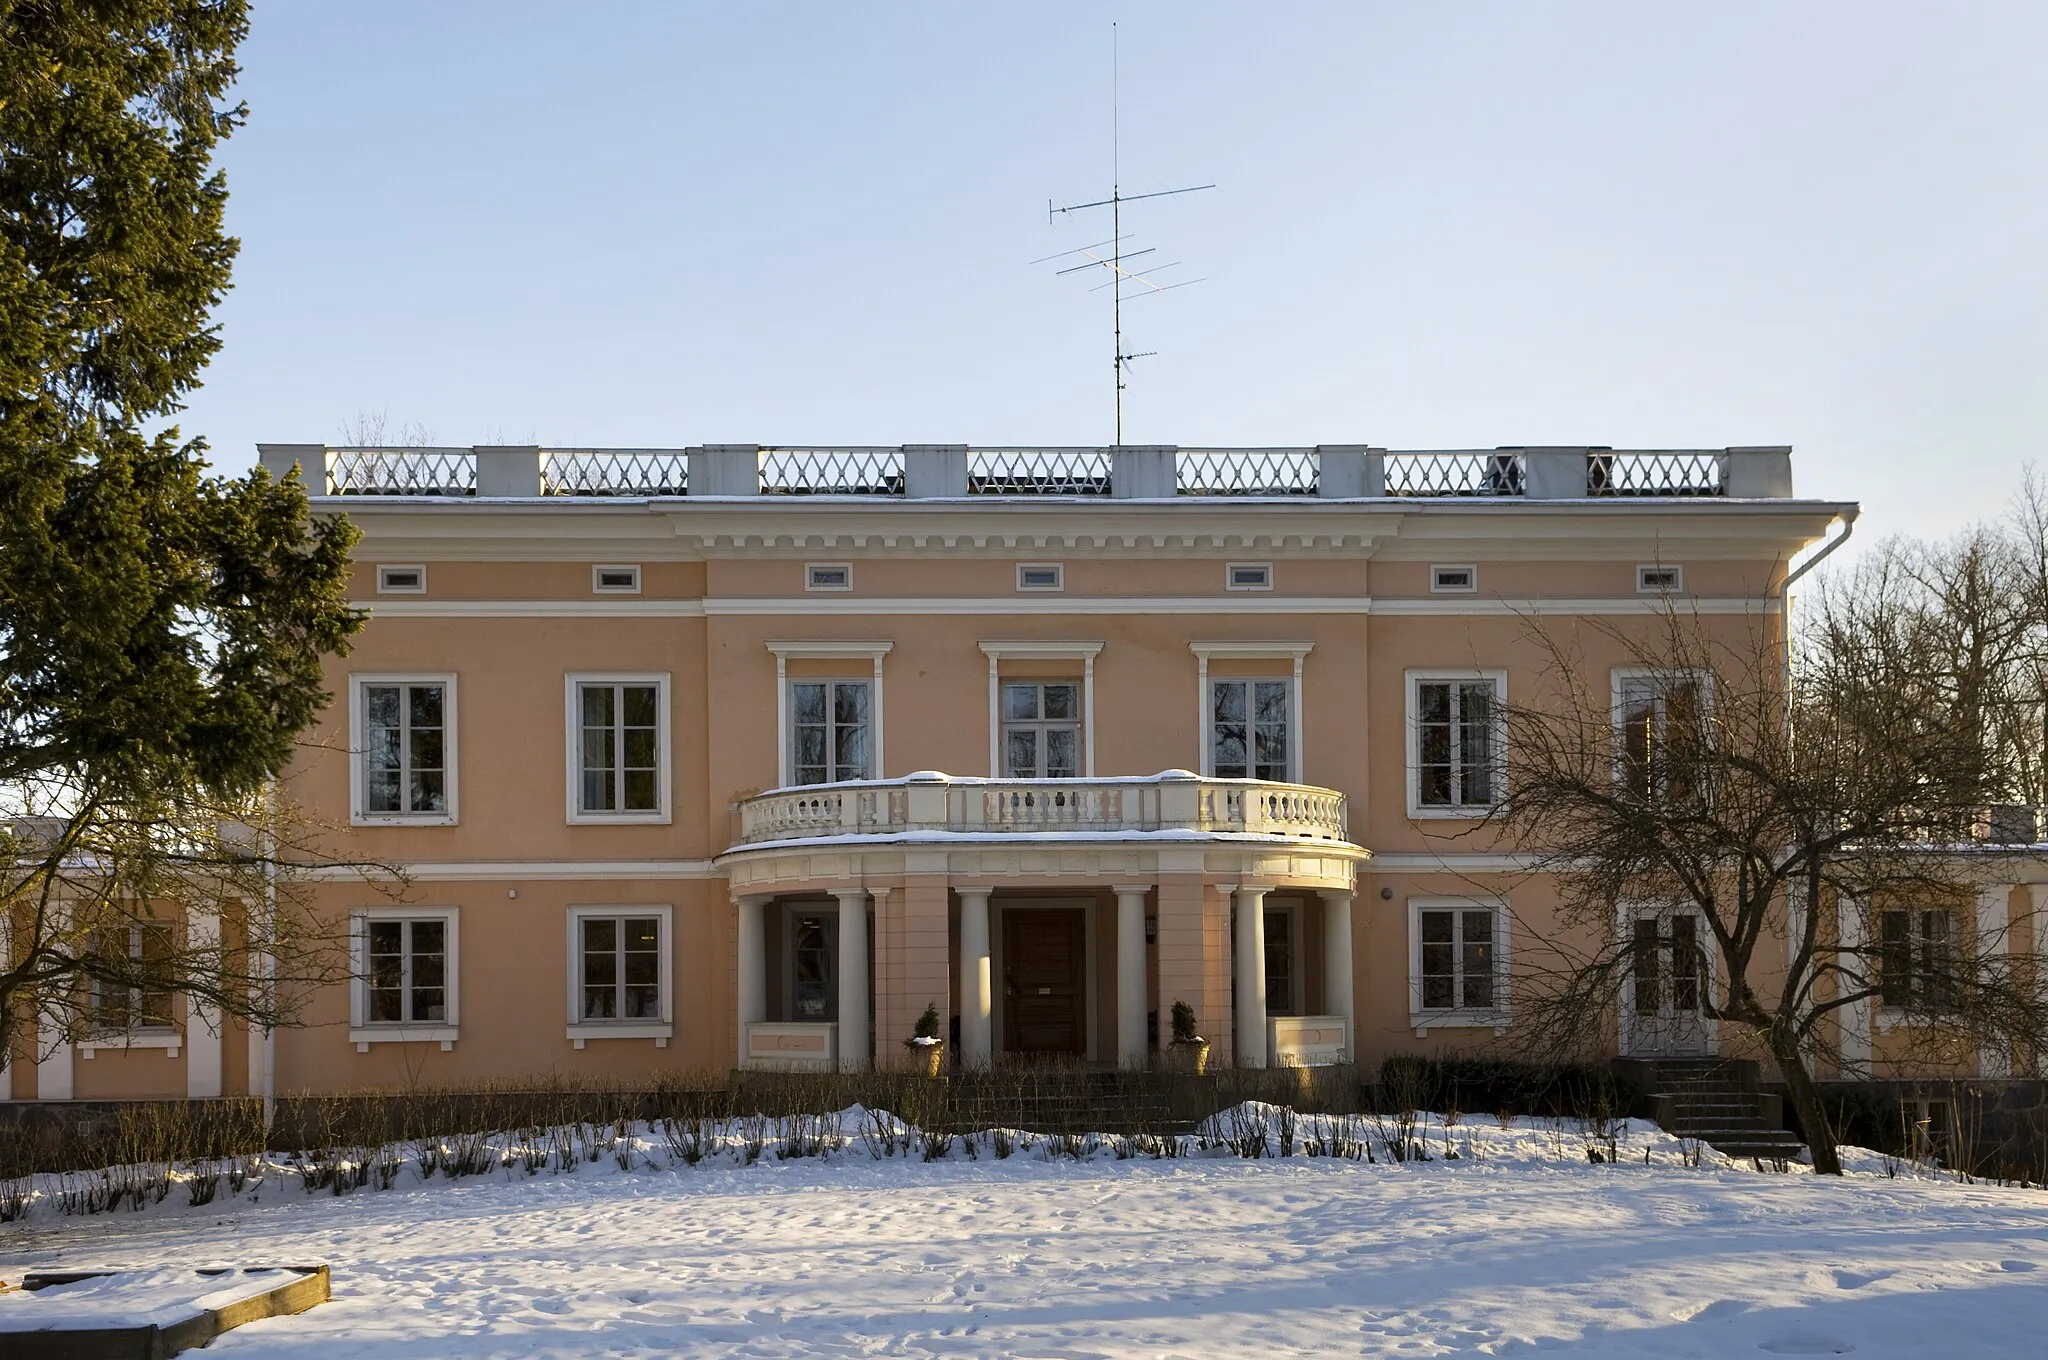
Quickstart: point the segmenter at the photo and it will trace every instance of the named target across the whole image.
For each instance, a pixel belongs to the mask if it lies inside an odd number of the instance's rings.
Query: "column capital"
[[[747,908],[753,908],[764,907],[774,901],[776,895],[771,893],[750,893],[746,894],[735,894],[732,899],[736,906]]]
[[[1118,896],[1150,894],[1156,885],[1149,883],[1141,884],[1115,884],[1112,889]]]
[[[866,888],[841,888],[832,890],[832,895],[843,904],[856,899],[864,905],[870,894]]]
[[[1350,903],[1357,897],[1355,889],[1326,889],[1317,889],[1318,896],[1324,901],[1329,903],[1340,902]]]
[[[963,898],[970,897],[989,897],[993,891],[993,885],[974,885],[955,885],[952,890]]]

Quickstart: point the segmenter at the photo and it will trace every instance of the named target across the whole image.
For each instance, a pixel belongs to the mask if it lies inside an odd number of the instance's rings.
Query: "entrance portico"
[[[1344,798],[1328,789],[1172,772],[1148,778],[1059,781],[952,779],[940,774],[776,791],[741,804],[741,838],[720,860],[737,902],[737,1058],[743,1067],[853,1068],[895,1062],[928,1003],[948,1017],[952,1063],[969,1070],[1021,1053],[1063,1053],[1104,1065],[1143,1067],[1153,1060],[1175,1000],[1192,1004],[1216,1062],[1255,1066],[1346,1060],[1353,1046],[1352,884],[1366,851],[1346,839]]]

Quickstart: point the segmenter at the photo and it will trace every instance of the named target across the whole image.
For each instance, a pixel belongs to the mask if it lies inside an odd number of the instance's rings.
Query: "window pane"
[[[614,722],[614,689],[607,685],[585,685],[580,687],[581,697],[581,722],[587,727],[608,727]]]
[[[1287,718],[1288,685],[1284,682],[1260,682],[1255,686],[1256,696],[1257,721],[1262,724],[1284,725]]]
[[[1660,941],[1657,921],[1653,918],[1640,918],[1634,922],[1633,974],[1634,978],[1634,1009],[1637,1014],[1654,1015],[1661,1009],[1660,966]]]
[[[796,722],[804,724],[822,724],[826,719],[825,684],[804,682],[791,685],[792,707]]]
[[[370,727],[397,727],[399,723],[400,705],[399,688],[395,686],[365,686],[363,690],[366,725]]]
[[[630,727],[623,731],[624,767],[651,770],[657,766],[658,750],[657,735],[654,729]]]
[[[1076,731],[1070,728],[1052,728],[1045,731],[1046,765],[1046,778],[1074,778],[1078,773],[1076,757],[1077,751]]]
[[[583,969],[584,1003],[582,1012],[585,1019],[602,1019],[617,1018],[618,921],[607,918],[586,918],[583,923],[584,964]]]
[[[1072,719],[1078,717],[1078,687],[1073,684],[1047,684],[1043,689],[1043,716],[1047,719]]]
[[[863,724],[867,721],[869,705],[868,685],[863,682],[842,682],[834,685],[834,722],[845,724]]]
[[[586,918],[583,924],[583,939],[586,952],[611,952],[617,948],[617,921],[606,918]]]
[[[622,805],[625,810],[636,811],[659,811],[656,773],[650,770],[628,770],[624,776],[624,794]]]
[[[1218,724],[1214,734],[1215,747],[1213,764],[1216,776],[1220,778],[1242,778],[1247,776],[1245,731],[1242,725],[1228,725]]]
[[[1464,1007],[1477,1010],[1491,1009],[1494,1005],[1494,914],[1489,911],[1466,911],[1460,913],[1462,934],[1460,957]]]
[[[653,728],[659,723],[658,686],[650,685],[630,685],[623,688],[624,723],[629,726]]]
[[[800,915],[792,918],[792,952],[793,994],[791,1004],[791,1019],[801,1022],[826,1022],[837,1018],[833,1002],[833,984],[836,971],[836,940],[831,919],[820,915]]]
[[[1425,911],[1420,913],[1420,965],[1422,976],[1422,1005],[1429,1009],[1451,1009],[1455,1007],[1454,974],[1455,967],[1454,914],[1447,911]]]
[[[1265,948],[1265,966],[1267,990],[1267,1006],[1269,1013],[1288,1014],[1295,1010],[1292,992],[1292,967],[1291,912],[1279,909],[1267,909],[1264,914]]]
[[[800,767],[817,767],[821,772],[826,763],[826,729],[822,726],[804,725],[795,730],[794,755],[795,763]]]
[[[1035,720],[1039,715],[1039,688],[1034,684],[1013,684],[1002,686],[1003,716],[1005,721],[1024,721]]]
[[[409,810],[415,812],[442,812],[446,811],[445,792],[445,775],[439,771],[422,771],[414,774],[408,786],[410,802]]]
[[[437,955],[443,952],[446,929],[445,923],[438,920],[423,920],[411,922],[414,955],[431,954]]]
[[[1452,913],[1445,911],[1425,911],[1421,914],[1421,930],[1422,938],[1425,943],[1449,943],[1453,940],[1454,920]]]
[[[409,685],[409,715],[411,725],[415,727],[439,727],[443,725],[444,698],[443,687],[439,685]]]
[[[443,768],[443,733],[439,728],[422,729],[415,727],[410,733],[411,763],[414,770],[438,770]]]
[[[1213,721],[1218,724],[1242,724],[1246,716],[1245,708],[1246,704],[1245,685],[1241,682],[1225,682],[1215,682],[1213,689]]]
[[[1005,735],[1006,772],[1009,777],[1024,779],[1038,778],[1037,755],[1037,731],[1030,729],[1009,731]]]
[[[402,951],[402,923],[393,921],[375,921],[368,924],[367,937],[370,954],[374,958],[380,955],[399,955]]]
[[[836,729],[835,778],[839,780],[865,779],[869,777],[868,748],[868,733],[865,727],[844,726]]]
[[[1422,683],[1417,686],[1418,721],[1425,724],[1447,724],[1450,720],[1450,686],[1445,683]]]
[[[1285,726],[1261,722],[1255,729],[1257,778],[1282,781],[1288,778],[1288,755]]]
[[[1911,973],[1909,927],[1909,913],[1895,910],[1881,913],[1880,920],[1881,929],[1878,963],[1878,981],[1882,1004],[1898,1008],[1911,1003],[1910,977]]]
[[[1690,915],[1679,915],[1672,918],[1670,970],[1673,1006],[1675,1011],[1688,1013],[1697,1012],[1700,1007],[1700,978],[1703,961],[1698,947],[1696,918]]]

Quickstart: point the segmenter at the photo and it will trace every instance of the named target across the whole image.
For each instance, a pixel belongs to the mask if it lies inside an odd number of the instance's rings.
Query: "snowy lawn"
[[[1683,1148],[1641,1124],[1624,1133],[1618,1164],[1589,1165],[1580,1138],[1487,1122],[1451,1131],[1460,1158],[1443,1160],[1443,1129],[1429,1132],[1432,1161],[1394,1164],[1327,1157],[1049,1160],[1035,1152],[933,1162],[872,1158],[857,1140],[832,1158],[665,1167],[657,1138],[648,1164],[622,1173],[609,1158],[566,1175],[507,1168],[488,1176],[421,1184],[411,1169],[393,1190],[307,1196],[288,1174],[223,1205],[185,1209],[177,1193],[156,1209],[69,1219],[45,1212],[0,1230],[0,1279],[36,1266],[331,1262],[335,1301],[300,1316],[252,1323],[217,1340],[207,1353],[323,1357],[936,1355],[1057,1357],[1556,1352],[1576,1356],[2048,1356],[2048,1193],[1861,1173],[1842,1180],[1680,1164]]]

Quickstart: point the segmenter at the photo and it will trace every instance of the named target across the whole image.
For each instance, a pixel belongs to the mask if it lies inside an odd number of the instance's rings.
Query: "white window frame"
[[[1496,774],[1496,802],[1485,804],[1425,805],[1420,802],[1420,685],[1427,683],[1465,683],[1490,680],[1494,687],[1494,748],[1499,765],[1504,769],[1506,759],[1505,724],[1502,711],[1507,701],[1507,671],[1502,668],[1418,668],[1405,671],[1406,714],[1405,735],[1406,791],[1408,817],[1417,820],[1479,820],[1487,816],[1498,803],[1501,777]]]
[[[566,817],[569,824],[669,824],[672,820],[672,805],[670,752],[673,721],[669,672],[572,672],[565,675],[564,708],[565,727]],[[612,810],[586,811],[581,808],[581,717],[580,688],[585,685],[654,685],[657,690],[657,807],[652,810]]]
[[[988,699],[988,778],[1002,778],[1003,758],[1002,719],[1000,701],[1001,667],[1004,660],[1031,661],[1079,661],[1082,666],[1082,723],[1081,778],[1095,777],[1094,661],[1105,645],[1100,641],[982,641],[978,646],[988,659],[989,694]]]
[[[1908,919],[1908,964],[1909,984],[1918,992],[1920,971],[1931,947],[1922,929],[1925,918],[1931,915],[1947,918],[1944,946],[1951,951],[1951,965],[1959,967],[1970,944],[1964,932],[1966,923],[1961,909],[1918,902],[1910,905],[1871,908],[1867,912],[1871,935],[1865,946],[1873,962],[1867,972],[1872,984],[1869,1004],[1879,1032],[1888,1034],[1909,1023],[1914,1013],[1914,1003],[1899,1007],[1885,1001],[1883,990],[1884,917],[1892,912],[1904,912]]]
[[[1476,564],[1432,564],[1430,568],[1430,588],[1432,593],[1476,593],[1478,589],[1478,577]],[[1444,584],[1440,574],[1447,572],[1464,572],[1469,574],[1466,585]]]
[[[459,1038],[460,993],[459,908],[452,906],[392,906],[356,908],[350,914],[349,1038],[358,1053],[368,1053],[373,1043],[436,1042],[442,1051],[450,1051]],[[446,1017],[439,1022],[373,1022],[368,1019],[368,928],[371,922],[437,920],[444,926],[444,984]]]
[[[1610,674],[1610,728],[1613,744],[1613,777],[1618,784],[1627,778],[1626,735],[1624,725],[1627,681],[1635,679],[1666,679],[1691,678],[1697,683],[1703,711],[1710,716],[1715,702],[1712,673],[1704,669],[1683,667],[1651,667],[1630,666],[1613,668]]]
[[[97,1025],[99,982],[92,980],[86,1009],[93,1022],[73,1049],[82,1059],[91,1059],[100,1048],[141,1049],[164,1049],[167,1057],[175,1059],[183,1047],[183,1028],[177,1018],[178,1004],[183,994],[173,989],[171,993],[172,1018],[163,1025],[131,1025],[119,1030]],[[140,932],[148,927],[140,922],[129,922],[130,958],[135,957],[134,950]],[[172,922],[157,922],[168,931],[176,929]],[[139,996],[131,1000],[131,1006],[139,1009]],[[130,993],[139,993],[139,988],[129,988]],[[190,1015],[189,999],[185,1014]]]
[[[999,689],[1028,686],[1039,690],[1039,708],[1043,711],[1043,691],[1046,686],[1066,686],[1074,691],[1074,715],[1069,719],[1012,719],[1005,713],[999,715],[1002,729],[1002,760],[1007,764],[1009,737],[1013,732],[1030,731],[1038,737],[1035,748],[1040,757],[1041,773],[1031,776],[1019,776],[1004,770],[1002,777],[1035,780],[1082,778],[1086,762],[1083,752],[1087,737],[1082,725],[1084,677],[1013,676],[1001,679]],[[1074,756],[1075,770],[1072,775],[1055,775],[1045,772],[1043,756],[1048,748],[1050,731],[1068,727],[1075,733]]]
[[[776,706],[777,777],[779,787],[793,787],[792,710],[787,663],[792,660],[833,660],[868,659],[871,665],[870,719],[871,781],[884,779],[884,659],[894,646],[893,642],[835,641],[770,641],[765,644],[776,660]],[[853,680],[861,677],[846,675],[819,678]]]
[[[657,1048],[666,1048],[673,1035],[674,998],[674,963],[673,908],[669,905],[615,904],[607,905],[573,905],[567,911],[566,1037],[578,1051],[591,1039],[653,1039]],[[652,917],[658,919],[660,1020],[586,1020],[581,1017],[582,957],[581,953],[582,923],[589,918]]]
[[[1636,565],[1636,590],[1638,594],[1657,595],[1674,595],[1684,593],[1684,575],[1682,565],[1652,563]],[[1649,579],[1650,573],[1671,573],[1672,579],[1669,585],[1653,584]]]
[[[1212,725],[1213,703],[1210,680],[1211,660],[1292,660],[1289,718],[1288,781],[1292,783],[1303,783],[1304,718],[1303,675],[1305,657],[1315,646],[1314,642],[1264,641],[1198,641],[1188,644],[1197,659],[1198,747],[1196,769],[1205,777],[1215,777]],[[1275,679],[1268,677],[1225,677],[1233,679]]]
[[[1062,562],[1021,562],[1016,565],[1016,591],[1024,593],[1058,593],[1064,591],[1064,568]],[[1026,583],[1026,573],[1033,571],[1050,571],[1054,578],[1051,584]]]
[[[853,588],[853,565],[849,562],[806,562],[804,569],[805,590],[811,592],[850,592]],[[820,584],[816,575],[822,571],[842,571],[846,574],[842,584]]]
[[[459,730],[458,675],[453,672],[351,672],[348,684],[350,737],[349,748],[351,825],[359,826],[438,826],[459,824]],[[370,686],[439,684],[443,687],[444,735],[445,812],[369,812],[365,810],[365,739],[366,719],[364,689]]]
[[[1428,1030],[1442,1028],[1486,1028],[1498,1035],[1505,1032],[1510,1012],[1509,984],[1512,931],[1508,900],[1504,897],[1482,896],[1409,897],[1408,899],[1408,946],[1409,1022],[1417,1037],[1426,1037]],[[1422,1003],[1423,992],[1421,918],[1424,911],[1467,911],[1486,910],[1493,914],[1495,925],[1494,954],[1494,1007],[1485,1011],[1463,1008],[1425,1009]]]
[[[596,594],[640,594],[642,589],[642,568],[636,564],[592,564],[592,591]],[[605,573],[630,573],[630,584],[606,584],[603,578]]]
[[[378,594],[391,595],[395,594],[422,595],[427,593],[427,568],[425,564],[381,564],[377,565],[376,590]],[[390,574],[396,572],[418,572],[418,585],[395,585],[390,583]]]
[[[1271,562],[1233,562],[1226,565],[1226,589],[1230,591],[1271,591],[1274,587],[1274,570]],[[1255,571],[1263,574],[1260,580],[1249,583],[1241,583],[1237,580],[1239,571]]]

